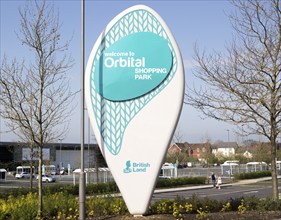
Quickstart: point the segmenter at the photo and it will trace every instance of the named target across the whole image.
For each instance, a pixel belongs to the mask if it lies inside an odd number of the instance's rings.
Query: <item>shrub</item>
[[[214,199],[211,199],[207,197],[203,199],[202,202],[202,207],[205,207],[205,211],[206,210],[209,212],[219,212],[223,206],[223,203]]]
[[[175,200],[173,203],[173,213],[172,213],[174,217],[178,220],[179,220],[183,219],[183,215],[185,212],[185,205],[183,204],[177,203]]]
[[[17,197],[10,196],[7,200],[0,199],[0,220],[32,220],[36,218],[38,206],[37,197],[37,193],[29,193],[28,195]],[[78,219],[79,215],[78,207],[79,208],[78,200],[75,196],[71,195],[67,195],[61,192],[60,193],[56,193],[47,197],[43,197],[43,219]],[[110,197],[99,197],[97,198],[91,198],[86,200],[87,213],[88,217],[110,216],[113,215],[123,215],[128,214],[128,211],[124,201],[120,198]]]
[[[16,198],[12,196],[9,196],[7,200],[0,200],[0,219],[19,220],[34,220],[37,214],[37,206],[38,208],[37,199],[37,194],[35,194],[29,193],[28,195],[24,196],[20,196]]]
[[[184,177],[180,178],[164,179],[159,179],[156,187],[160,188],[169,187],[174,187],[188,185],[194,185],[205,184],[206,178],[204,177]],[[115,182],[108,182],[106,183],[91,183],[86,186],[86,195],[106,194],[113,193],[118,193],[119,191],[118,187]],[[54,185],[43,186],[43,195],[50,195],[58,193],[63,193],[67,195],[79,195],[79,185],[65,184],[52,184]],[[33,188],[31,191],[29,188],[18,188],[16,189],[10,189],[0,190],[0,198],[4,199],[11,195],[15,197],[29,194],[31,192],[35,193],[37,190],[37,188]]]
[[[267,198],[265,199],[259,200],[258,204],[257,205],[257,210],[262,211],[271,211],[280,210],[280,201],[273,201],[272,198]]]
[[[181,199],[171,200],[167,199],[163,199],[163,200],[158,201],[153,204],[150,206],[149,207],[149,214],[172,214],[177,220],[183,219],[183,214],[191,213],[192,211],[192,204],[189,203],[185,200]]]
[[[90,217],[108,216],[115,215],[123,215],[128,213],[128,211],[124,201],[120,198],[112,197],[98,197],[94,198],[91,198],[87,200],[87,204],[86,202],[88,213],[86,214]]]
[[[192,213],[196,214],[196,219],[207,219],[207,213],[216,212],[236,211],[240,214],[244,214],[247,210],[266,211],[272,211],[280,209],[280,201],[276,202],[270,199],[261,200],[255,197],[231,199],[228,201],[221,202],[210,198],[200,198],[195,195],[193,195],[188,199],[177,197],[174,200],[166,199],[150,204],[149,209],[149,214],[171,214],[177,219],[183,219],[184,214]],[[38,206],[36,193],[30,193],[26,195],[16,197],[10,196],[6,199],[0,199],[0,220],[30,220],[35,219]],[[79,212],[78,211],[79,204],[77,197],[73,195],[68,195],[63,192],[59,192],[48,196],[43,197],[43,219],[58,219],[62,220],[71,219],[78,219]],[[90,197],[86,201],[86,217],[94,219],[101,217],[105,218],[111,216],[127,215],[128,211],[123,199],[118,197],[104,196]]]
[[[2,188],[0,192],[0,199],[5,199],[9,197],[7,196],[13,195],[14,197],[23,196],[21,195],[26,195],[32,192],[34,193],[38,190],[35,188],[32,189],[32,190],[29,188],[25,188],[21,187],[23,188]]]
[[[271,176],[271,172],[269,171],[258,171],[258,172],[242,173],[238,173],[234,175],[234,177],[236,180],[249,179],[259,178],[264,177]]]
[[[254,196],[250,196],[252,197],[248,197],[244,199],[244,204],[247,206],[248,210],[257,210],[257,207],[260,202],[260,199]]]
[[[197,209],[198,210],[203,206],[202,204],[202,200],[198,198],[198,195],[197,197],[194,193],[190,198],[187,199],[187,202],[191,204],[192,204],[192,209],[193,207],[192,211],[193,213],[197,213]]]
[[[203,208],[200,208],[197,210],[196,219],[201,219],[199,220],[203,219],[202,220],[208,219],[207,215],[208,211],[207,210],[203,210]]]
[[[205,184],[206,178],[207,177],[182,177],[180,178],[162,179],[160,179],[157,181],[156,188],[173,187],[188,185],[196,185]]]
[[[230,198],[228,202],[229,202],[232,209],[232,211],[238,210],[238,206],[239,206],[241,202],[242,201],[240,200],[244,198],[237,198],[234,199]]]
[[[116,183],[114,182],[110,182],[106,183],[100,183],[96,184],[92,183],[93,184],[88,184],[86,188],[86,193],[90,195],[97,194],[102,194],[115,193],[119,192],[119,190]]]
[[[173,209],[173,201],[169,199],[163,199],[161,200],[160,200],[149,206],[149,213],[151,214],[155,213],[156,214],[171,214]]]
[[[231,211],[231,207],[230,202],[227,202],[224,206],[223,204],[223,209],[222,207],[221,212],[224,212]]]
[[[247,211],[247,207],[244,203],[244,201],[242,198],[241,203],[238,207],[238,214],[243,214]]]
[[[57,192],[59,193],[52,194],[47,197],[43,197],[43,205],[44,209],[43,214],[46,219],[50,217],[55,216],[60,217],[57,219],[62,219],[67,218],[74,219],[77,217],[78,213],[78,201],[76,197],[72,195],[68,195],[61,192]]]
[[[51,185],[43,187],[43,193],[46,195],[51,195],[57,193],[63,193],[67,195],[78,195],[79,193],[79,185],[65,184],[53,184],[55,185]]]

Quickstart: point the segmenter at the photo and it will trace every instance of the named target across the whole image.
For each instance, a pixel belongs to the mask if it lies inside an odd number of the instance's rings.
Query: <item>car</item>
[[[20,172],[22,173],[18,173],[14,176],[18,179],[27,178],[30,178],[30,174],[26,172]]]
[[[54,176],[43,174],[42,177],[42,182],[47,182],[47,183],[51,182],[55,182],[56,180]],[[37,177],[37,181],[39,178],[39,174]]]

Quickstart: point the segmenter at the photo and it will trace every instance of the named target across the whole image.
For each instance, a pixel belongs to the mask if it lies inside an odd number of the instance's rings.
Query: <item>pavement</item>
[[[262,178],[250,179],[235,181],[235,182],[229,179],[230,178],[222,180],[222,187],[225,186],[242,185],[251,184],[259,182],[268,181],[272,180],[272,177],[264,177]],[[207,185],[189,186],[172,188],[158,189],[155,190],[154,193],[158,193],[173,192],[190,190],[214,188],[213,187],[212,183]],[[276,177],[279,179],[281,178],[281,175],[280,175]]]

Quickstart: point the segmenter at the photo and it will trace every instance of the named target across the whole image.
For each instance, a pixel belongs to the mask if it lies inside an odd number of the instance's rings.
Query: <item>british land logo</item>
[[[131,162],[131,160],[127,160],[125,164],[125,169],[123,169],[123,172],[126,173],[142,173],[140,172],[144,173],[148,171],[147,170],[150,166],[150,164],[149,163],[137,162]]]

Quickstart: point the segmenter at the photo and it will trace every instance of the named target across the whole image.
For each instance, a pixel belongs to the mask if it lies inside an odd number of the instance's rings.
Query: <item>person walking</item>
[[[211,178],[213,186],[214,187],[216,187],[216,177],[214,173],[212,173]]]
[[[217,188],[220,189],[221,189],[222,180],[220,176],[218,176],[217,184]]]

